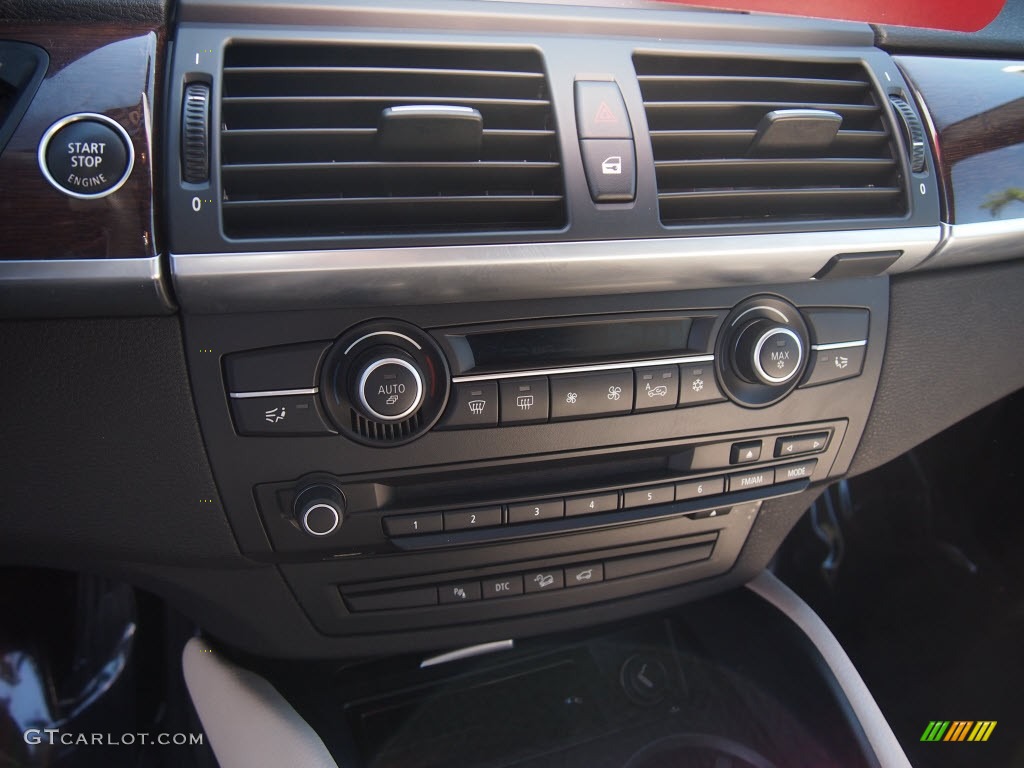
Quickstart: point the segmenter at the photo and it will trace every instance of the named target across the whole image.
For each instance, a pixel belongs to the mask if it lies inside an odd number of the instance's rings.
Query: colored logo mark
[[[935,742],[939,741],[960,742],[966,741],[975,742],[983,742],[988,740],[998,721],[930,721],[920,739],[923,742]]]

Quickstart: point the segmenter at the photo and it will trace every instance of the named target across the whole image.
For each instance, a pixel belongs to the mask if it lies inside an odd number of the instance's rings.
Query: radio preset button
[[[546,377],[504,380],[500,382],[500,424],[505,425],[540,423],[547,422],[549,415],[549,385]]]
[[[564,514],[564,503],[562,499],[550,499],[547,500],[509,505],[508,510],[509,515],[508,519],[510,524],[525,523],[562,518]]]
[[[675,408],[679,398],[679,371],[677,366],[671,365],[635,369],[635,411],[648,411]]]
[[[489,507],[466,510],[448,511],[443,513],[444,521],[444,530],[449,531],[498,526],[502,524],[502,511],[500,506]]]
[[[430,513],[421,515],[409,515],[397,517],[385,517],[383,521],[386,533],[390,536],[401,536],[440,532],[443,530],[443,518],[441,513]]]
[[[551,415],[553,420],[578,419],[598,416],[631,413],[633,405],[633,372],[630,368],[625,370],[588,374],[554,376],[550,379],[551,385]]]
[[[680,501],[722,494],[725,489],[725,481],[724,477],[713,477],[700,480],[678,483],[676,486],[676,500]]]
[[[628,490],[624,494],[624,507],[628,509],[638,507],[670,503],[675,500],[675,485],[664,485]]]
[[[565,517],[616,511],[619,505],[619,498],[617,492],[573,497],[565,499]]]

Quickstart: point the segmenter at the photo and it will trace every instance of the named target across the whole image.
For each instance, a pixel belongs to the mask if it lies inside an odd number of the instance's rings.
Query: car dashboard
[[[24,8],[2,27],[0,113],[0,309],[5,349],[1,558],[5,564],[67,568],[118,577],[165,598],[219,643],[262,658],[302,659],[424,653],[628,621],[742,586],[762,573],[802,514],[829,484],[881,465],[1024,384],[1021,338],[1024,51],[1018,45],[971,52],[952,39],[860,24],[643,5],[628,7],[451,0],[290,4],[256,0],[182,0],[174,4],[87,4],[63,18]]]

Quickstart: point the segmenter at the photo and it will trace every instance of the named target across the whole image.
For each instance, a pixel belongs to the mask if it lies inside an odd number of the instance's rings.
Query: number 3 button
[[[564,503],[562,499],[551,499],[540,501],[509,505],[509,524],[523,523],[560,518],[564,516]]]

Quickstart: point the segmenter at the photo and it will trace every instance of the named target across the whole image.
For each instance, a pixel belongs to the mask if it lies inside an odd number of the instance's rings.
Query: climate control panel
[[[862,370],[870,322],[869,310],[851,307],[797,307],[777,296],[754,296],[727,310],[617,315],[433,329],[428,331],[401,321],[379,320],[354,326],[335,340],[235,353],[225,358],[225,375],[237,432],[247,436],[341,435],[354,442],[379,447],[399,446],[432,431],[518,426],[611,417],[698,406],[731,400],[740,407],[760,409],[783,400],[794,390],[858,376]]]

